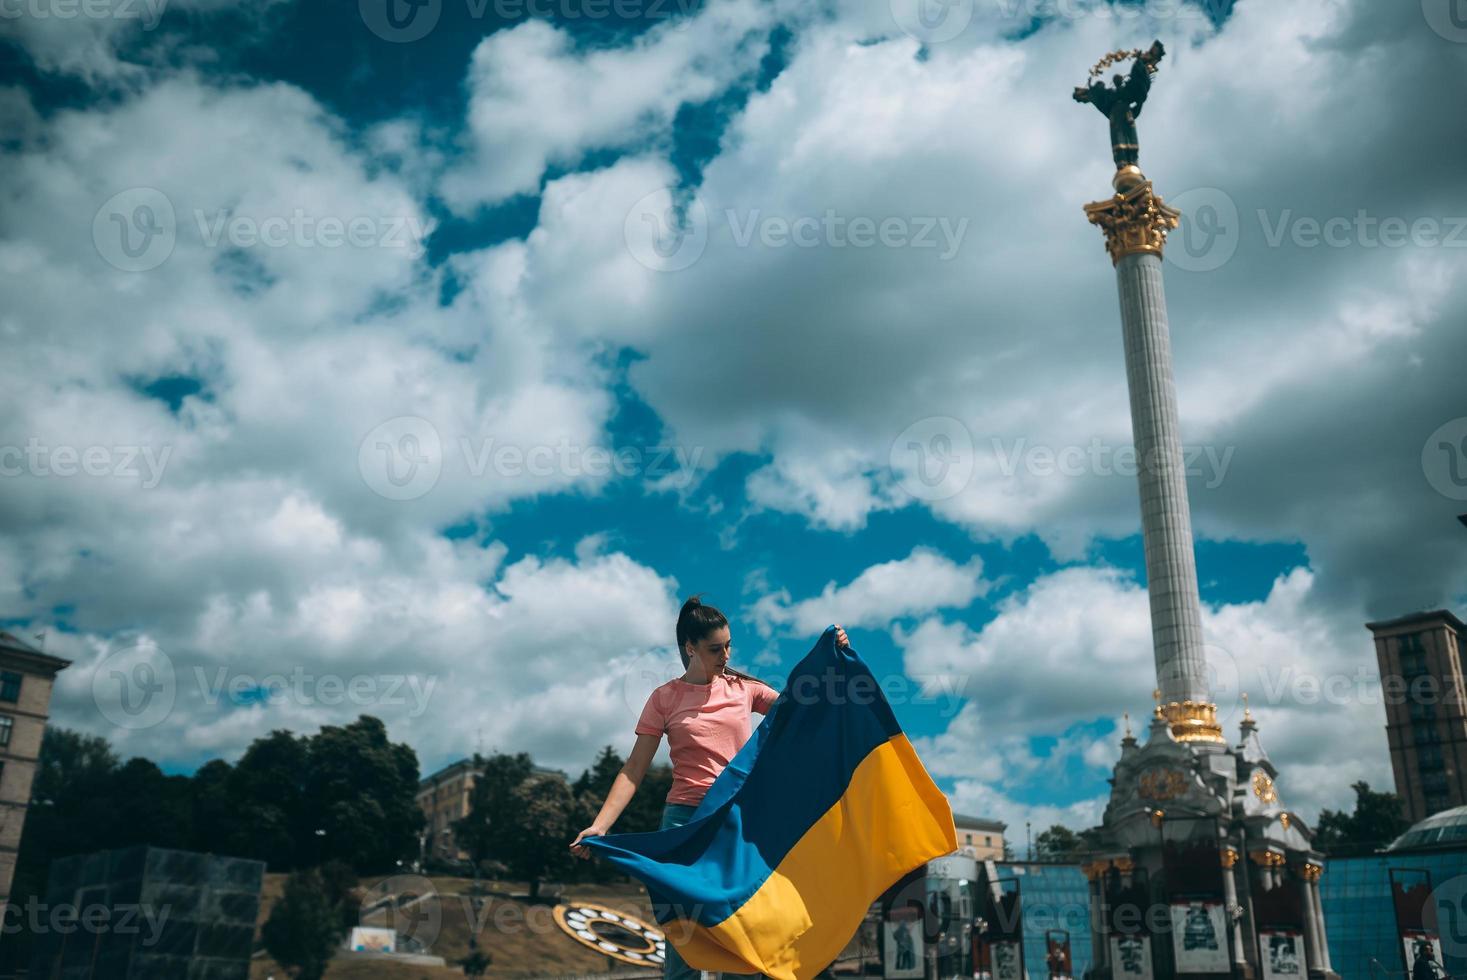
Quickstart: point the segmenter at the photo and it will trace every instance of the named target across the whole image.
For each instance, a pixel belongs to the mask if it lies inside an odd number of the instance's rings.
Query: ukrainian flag
[[[589,837],[581,842],[647,886],[656,920],[689,965],[701,970],[764,974],[776,980],[807,980],[832,962],[856,932],[869,906],[898,879],[931,859],[957,851],[952,811],[908,741],[870,670],[850,648],[837,649],[832,625],[791,673],[786,686],[755,732],[713,783],[687,824],[662,831]]]

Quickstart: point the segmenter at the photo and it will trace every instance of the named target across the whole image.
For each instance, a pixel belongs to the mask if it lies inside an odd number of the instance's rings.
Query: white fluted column
[[[1314,908],[1321,967],[1327,974],[1333,973],[1328,946],[1328,936],[1320,893],[1319,880],[1323,870],[1322,865],[1309,865],[1308,879],[1307,883],[1312,896],[1312,903]]]
[[[1320,941],[1313,891],[1308,880],[1301,874],[1297,879],[1302,900],[1304,916],[1305,942],[1310,972],[1323,969],[1320,948]]]
[[[1120,297],[1125,356],[1138,479],[1156,671],[1164,702],[1209,700],[1201,628],[1200,604],[1171,353],[1161,257],[1150,252],[1124,256],[1116,266]]]

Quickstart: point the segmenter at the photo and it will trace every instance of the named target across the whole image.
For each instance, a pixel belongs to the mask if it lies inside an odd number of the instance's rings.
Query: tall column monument
[[[1256,721],[1245,711],[1236,745],[1225,739],[1209,688],[1163,281],[1163,252],[1168,232],[1178,227],[1182,215],[1163,201],[1141,170],[1136,124],[1165,51],[1159,40],[1149,50],[1118,51],[1103,58],[1073,98],[1094,106],[1108,118],[1116,171],[1112,197],[1085,206],[1088,221],[1100,227],[1116,272],[1140,500],[1155,669],[1155,705],[1146,743],[1126,732],[1096,844],[1082,867],[1090,881],[1093,962],[1085,973],[1087,980],[1183,978],[1218,980],[1263,977],[1265,964],[1287,974],[1291,963],[1314,980],[1335,980],[1315,884],[1325,864],[1310,844],[1314,834],[1280,801],[1276,769],[1258,739]],[[1098,80],[1109,66],[1130,60],[1133,65],[1108,85]]]
[[[1164,50],[1158,41],[1149,51],[1111,54],[1092,71],[1092,79],[1118,59],[1135,58],[1129,75],[1117,75],[1112,88],[1095,81],[1075,91],[1075,99],[1094,105],[1110,118],[1116,171],[1113,197],[1085,207],[1090,221],[1101,227],[1117,274],[1134,445],[1137,459],[1144,545],[1156,672],[1163,712],[1180,740],[1224,743],[1209,694],[1201,630],[1200,604],[1181,442],[1162,271],[1162,254],[1167,233],[1178,226],[1180,214],[1165,204],[1139,169],[1136,123]]]

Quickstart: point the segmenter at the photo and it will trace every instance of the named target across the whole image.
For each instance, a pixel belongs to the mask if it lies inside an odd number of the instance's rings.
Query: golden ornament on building
[[[1252,779],[1252,788],[1255,796],[1264,804],[1271,804],[1277,802],[1278,798],[1273,781],[1267,773],[1261,770],[1255,770]]]
[[[1143,799],[1164,800],[1172,799],[1185,793],[1187,788],[1187,778],[1185,773],[1178,769],[1167,767],[1153,767],[1145,770],[1138,776],[1138,793]]]

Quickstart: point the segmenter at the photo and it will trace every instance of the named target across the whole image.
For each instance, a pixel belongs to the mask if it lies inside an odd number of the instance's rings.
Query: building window
[[[984,842],[986,846],[991,846],[991,835],[985,835]]]
[[[14,703],[18,701],[19,697],[22,675],[18,673],[9,671],[0,671],[0,700]]]
[[[0,715],[0,747],[8,747],[10,743],[13,727],[13,718],[9,716]]]

